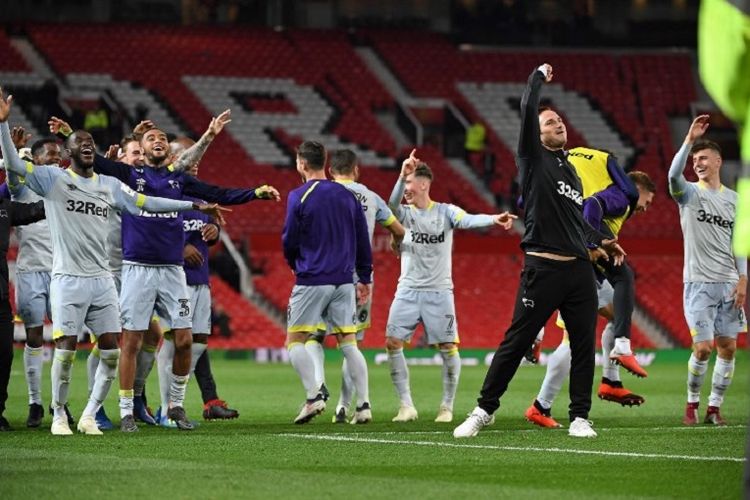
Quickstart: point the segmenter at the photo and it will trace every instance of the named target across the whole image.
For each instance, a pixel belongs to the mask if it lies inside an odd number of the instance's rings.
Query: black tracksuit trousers
[[[586,260],[558,261],[525,254],[525,260],[515,304],[512,322],[489,367],[477,404],[490,415],[500,407],[499,398],[504,394],[524,355],[532,344],[538,332],[546,323],[555,310],[559,310],[568,330],[572,356],[570,376],[570,400],[569,414],[571,422],[577,417],[588,418],[590,407],[595,364],[595,332],[597,317],[597,295],[593,265]]]

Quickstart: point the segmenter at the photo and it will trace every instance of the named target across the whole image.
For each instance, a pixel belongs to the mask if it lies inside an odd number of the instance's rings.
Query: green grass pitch
[[[411,368],[412,391],[421,419],[409,424],[391,424],[398,405],[386,366],[371,366],[370,379],[374,423],[363,426],[331,424],[339,377],[338,362],[327,363],[328,383],[334,393],[327,411],[307,426],[291,424],[304,397],[301,385],[291,366],[227,359],[215,352],[212,363],[220,395],[242,413],[238,421],[204,422],[192,433],[143,426],[135,436],[112,431],[101,437],[75,435],[71,437],[50,436],[48,415],[42,429],[25,429],[26,401],[20,352],[16,352],[7,416],[16,431],[0,434],[0,499],[87,498],[395,498],[740,498],[749,412],[748,354],[740,353],[733,383],[721,410],[730,426],[685,428],[680,424],[684,405],[687,351],[682,361],[657,360],[646,380],[624,375],[626,386],[647,398],[644,407],[627,408],[594,399],[591,418],[600,437],[589,440],[569,438],[565,429],[551,430],[532,427],[522,415],[536,393],[545,372],[542,366],[521,367],[502,403],[495,425],[471,440],[454,440],[452,430],[473,407],[486,367],[463,367],[453,424],[434,424],[441,393],[439,367],[421,366]],[[86,388],[85,361],[78,359],[73,376],[70,401],[76,418],[82,410]],[[191,381],[186,407],[190,416],[198,420],[201,410],[198,387]],[[567,423],[567,395],[564,391],[552,414]],[[118,417],[114,387],[105,406],[110,416]],[[148,384],[148,396],[156,402],[158,383],[154,372]],[[45,364],[44,398],[49,401],[49,364]],[[703,413],[710,384],[711,370],[704,385]]]

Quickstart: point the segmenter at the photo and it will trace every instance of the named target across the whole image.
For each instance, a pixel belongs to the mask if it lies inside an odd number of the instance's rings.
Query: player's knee
[[[26,330],[26,345],[32,348],[37,348],[43,346],[43,330],[40,328],[30,328]]]
[[[455,349],[457,350],[457,344],[456,344],[452,342],[447,342],[449,343],[440,343],[438,344],[438,348],[442,351],[451,351]]]
[[[188,330],[182,331],[177,331],[176,329],[174,339],[175,351],[188,350],[192,347],[192,335]]]
[[[696,358],[701,361],[707,361],[710,357],[712,349],[709,343],[701,342],[693,346],[693,351]]]
[[[389,351],[393,351],[398,350],[403,348],[403,341],[400,340],[392,337],[387,337],[386,342],[386,349]]]

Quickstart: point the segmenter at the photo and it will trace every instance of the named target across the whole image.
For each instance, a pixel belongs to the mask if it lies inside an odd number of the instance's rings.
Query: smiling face
[[[159,129],[154,128],[146,132],[141,139],[141,145],[143,149],[143,153],[148,164],[154,166],[162,165],[169,158],[169,148],[167,134]]]
[[[127,143],[122,153],[121,161],[132,166],[137,167],[143,167],[145,162],[144,157],[143,151],[139,142],[134,140]]]
[[[545,147],[552,150],[558,150],[563,148],[567,141],[567,131],[562,119],[554,110],[546,109],[539,114],[540,136],[540,140]]]
[[[431,182],[428,178],[422,176],[418,176],[413,173],[406,177],[405,182],[405,186],[404,197],[408,204],[412,204],[421,205],[428,195]]]
[[[60,165],[62,162],[62,150],[59,144],[55,142],[48,142],[43,145],[41,149],[34,154],[33,159],[34,164],[39,165],[49,165],[53,164]]]
[[[716,150],[709,148],[705,148],[693,152],[692,158],[693,160],[693,169],[700,180],[709,183],[719,179],[719,172],[722,162],[721,156]]]
[[[639,184],[635,184],[639,193],[639,198],[635,210],[636,213],[645,213],[650,207],[653,202],[654,197],[655,193],[648,190]]]
[[[67,148],[72,161],[78,166],[83,169],[93,168],[95,153],[95,144],[91,134],[82,130],[78,130],[71,135],[67,141]]]

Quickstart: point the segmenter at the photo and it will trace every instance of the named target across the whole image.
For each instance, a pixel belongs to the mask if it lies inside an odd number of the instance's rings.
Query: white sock
[[[96,373],[100,360],[99,355],[100,357],[98,346],[95,345],[89,355],[87,359],[87,373],[88,393],[90,394],[93,388],[95,381],[95,377]]]
[[[133,415],[134,401],[134,393],[133,389],[127,390],[120,389],[119,392],[119,401],[120,415],[121,419]]]
[[[687,392],[687,403],[696,403],[700,401],[700,392],[708,366],[708,360],[704,361],[699,361],[693,352],[690,357],[688,365]]]
[[[189,382],[189,375],[179,375],[172,373],[172,380],[169,391],[169,407],[181,407],[184,405],[184,401],[188,380]]]
[[[136,357],[136,366],[134,382],[134,397],[142,397],[146,381],[152,370],[156,355],[154,346],[144,345],[138,353]]]
[[[174,343],[172,340],[165,337],[162,342],[161,347],[157,355],[157,366],[159,378],[160,395],[161,403],[161,415],[165,416],[169,407],[169,389],[171,385],[173,359],[175,351]]]
[[[448,407],[452,412],[455,396],[459,381],[461,369],[461,360],[458,347],[454,347],[450,349],[440,349],[440,353],[443,361],[442,370],[443,393],[441,405]]]
[[[603,377],[613,381],[620,381],[619,366],[617,363],[612,362],[609,358],[610,354],[613,349],[615,344],[614,331],[614,326],[611,321],[606,324],[601,337],[603,360]]]
[[[355,340],[352,343],[344,344],[340,346],[342,352],[347,363],[356,392],[357,396],[357,407],[361,407],[365,402],[369,402],[369,386],[367,365],[364,357],[357,345]]]
[[[75,355],[75,351],[56,348],[54,352],[54,357],[51,370],[52,392],[52,406],[55,417],[66,418],[64,406],[67,402],[73,362]]]
[[[630,342],[630,339],[623,337],[616,337],[615,340],[615,347],[614,349],[617,354],[624,355],[631,355],[632,353]]]
[[[42,405],[41,392],[41,383],[43,363],[43,347],[31,347],[25,344],[23,356],[24,366],[29,398],[29,404],[35,404]]]
[[[350,406],[354,391],[354,385],[346,358],[344,358],[342,365],[341,389],[338,406],[346,408]]]
[[[735,363],[734,359],[730,360],[726,360],[717,356],[713,372],[712,381],[712,390],[709,399],[709,406],[720,407],[723,402],[724,394],[731,383],[733,376]]]
[[[325,383],[324,358],[324,350],[321,342],[310,338],[305,344],[305,348],[312,362],[314,370],[316,385],[317,383],[318,388]]]
[[[194,372],[196,366],[199,359],[207,349],[207,344],[203,343],[193,342],[191,346],[191,356],[190,375]]]
[[[547,357],[547,366],[546,373],[536,401],[546,410],[551,409],[555,398],[559,393],[565,380],[569,375],[571,363],[571,352],[569,342],[562,342],[552,354]]]
[[[105,400],[117,373],[117,366],[120,355],[120,349],[104,349],[100,351],[100,362],[95,377],[95,382],[82,416],[89,416],[94,417],[96,413]]]
[[[301,342],[293,342],[287,346],[290,361],[300,378],[306,393],[306,398],[310,400],[314,399],[318,395],[320,386],[316,381],[314,368],[312,359],[305,347]]]
[[[388,350],[388,359],[390,367],[390,375],[400,401],[402,406],[414,406],[410,392],[409,375],[409,370],[404,356],[403,349]]]

